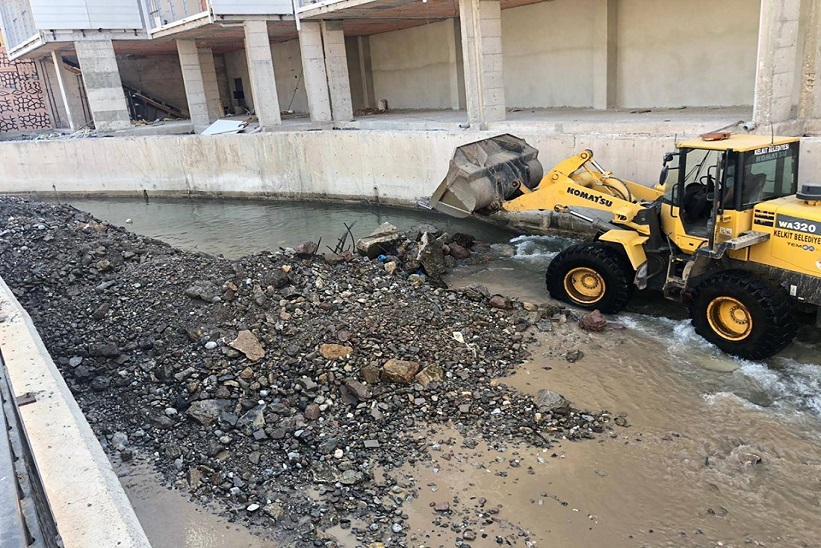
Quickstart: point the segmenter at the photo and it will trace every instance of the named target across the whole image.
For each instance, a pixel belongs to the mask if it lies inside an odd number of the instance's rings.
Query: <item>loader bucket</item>
[[[523,185],[530,189],[537,186],[543,175],[543,169],[537,158],[538,151],[523,140],[508,134],[504,134],[458,147],[455,151],[446,177],[432,195],[429,202],[430,206],[440,212],[459,218],[467,217],[476,211],[497,209],[501,202],[515,195]]]

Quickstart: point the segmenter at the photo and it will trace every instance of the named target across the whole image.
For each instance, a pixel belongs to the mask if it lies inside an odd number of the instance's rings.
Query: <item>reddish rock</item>
[[[265,356],[265,352],[258,340],[251,331],[247,330],[239,331],[237,338],[229,343],[229,346],[242,353],[251,361],[257,361],[261,359]]]
[[[392,359],[384,364],[382,371],[382,379],[391,382],[403,384],[410,384],[413,380],[420,367],[419,363],[402,360]]]
[[[448,502],[443,502],[435,504],[434,509],[437,512],[448,512],[450,511],[450,507]]]
[[[597,332],[603,331],[607,324],[607,320],[602,315],[599,310],[593,310],[593,311],[583,316],[579,322],[579,326],[586,331]]]
[[[320,353],[325,359],[332,360],[336,360],[342,358],[347,358],[353,350],[353,348],[348,346],[330,343],[332,344],[322,344],[320,347]]]
[[[489,305],[494,308],[508,310],[512,308],[512,304],[509,299],[501,295],[493,295],[489,301]]]
[[[320,409],[319,405],[314,403],[307,406],[304,411],[304,417],[309,420],[317,420],[320,416]]]
[[[466,249],[454,241],[453,243],[449,244],[449,253],[454,259],[459,260],[467,259],[471,256],[471,252]]]

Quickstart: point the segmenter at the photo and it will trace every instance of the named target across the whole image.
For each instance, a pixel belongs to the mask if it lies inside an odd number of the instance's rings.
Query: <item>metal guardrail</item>
[[[34,401],[32,397],[25,398],[19,403],[14,397],[4,360],[0,351],[0,401],[2,408],[0,415],[0,423],[7,435],[0,434],[0,546],[4,548],[28,547],[33,548],[64,548],[37,469],[20,415],[19,406]]]

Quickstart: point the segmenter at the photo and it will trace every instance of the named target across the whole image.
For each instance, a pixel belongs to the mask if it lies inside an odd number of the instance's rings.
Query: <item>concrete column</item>
[[[462,47],[464,63],[466,102],[469,122],[484,130],[489,122],[501,121],[505,120],[505,105],[503,71],[501,29],[501,12],[499,0],[459,0],[459,8],[462,37]]]
[[[449,72],[450,100],[452,110],[460,110],[465,108],[465,86],[464,65],[462,53],[460,24],[459,19],[455,18],[450,20],[446,30],[447,34],[448,48]]]
[[[129,128],[131,124],[114,51],[112,42],[109,38],[101,40],[78,41],[74,43],[84,82],[89,107],[95,124],[95,128],[99,131],[110,131]]]
[[[356,38],[358,53],[359,71],[363,96],[364,108],[376,108],[377,104],[375,96],[369,36],[358,36]]]
[[[334,121],[349,121],[353,119],[353,115],[350,84],[344,35],[341,22],[321,21],[321,29],[329,93],[331,103],[332,117]]]
[[[804,119],[821,119],[821,86],[817,81],[819,73],[821,73],[821,0],[810,0],[801,19],[805,22],[804,37],[804,46],[799,107],[799,118]]]
[[[317,122],[326,122],[332,120],[331,108],[321,27],[320,22],[302,21],[299,39],[304,79],[311,120]]]
[[[608,109],[617,107],[617,20],[618,0],[596,0],[593,17],[594,35],[593,68],[593,108],[598,109]]]
[[[254,103],[254,107],[260,126],[264,129],[281,124],[280,110],[270,44],[266,20],[246,20],[244,24],[245,36],[245,46],[249,72],[249,76]]]
[[[209,116],[215,120],[223,116],[224,112],[219,83],[217,75],[215,59],[211,48],[199,48],[199,57],[203,83],[205,90]]]
[[[71,130],[76,131],[84,127],[86,122],[81,93],[77,80],[77,76],[67,68],[59,51],[52,51],[52,60],[61,97],[66,114],[67,122]]]
[[[795,103],[798,61],[801,52],[798,38],[801,7],[801,0],[762,0],[761,5],[756,81],[753,117],[757,124],[764,125],[787,121],[795,116],[793,108]]]
[[[186,94],[190,118],[195,132],[200,133],[221,116],[222,112],[213,57],[209,48],[198,49],[194,40],[177,40],[177,47]]]

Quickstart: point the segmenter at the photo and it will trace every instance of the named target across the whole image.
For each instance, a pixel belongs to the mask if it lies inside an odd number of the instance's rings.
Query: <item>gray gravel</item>
[[[608,413],[580,413],[557,395],[543,396],[539,404],[497,381],[528,357],[526,346],[536,325],[551,321],[557,309],[525,307],[515,300],[492,298],[483,287],[454,292],[444,288],[437,274],[434,286],[426,282],[414,257],[426,232],[405,234],[390,257],[381,260],[350,256],[302,259],[289,252],[263,253],[232,261],[210,255],[186,252],[107,224],[69,206],[0,197],[0,274],[32,317],[54,359],[94,429],[115,462],[140,457],[150,460],[172,486],[186,490],[200,503],[217,503],[227,517],[264,530],[286,546],[335,546],[321,531],[331,526],[359,520],[371,525],[354,533],[363,545],[377,541],[389,546],[406,546],[402,497],[392,497],[393,480],[373,481],[375,466],[390,471],[406,463],[430,460],[426,442],[418,436],[429,425],[453,423],[468,440],[483,437],[492,445],[521,442],[547,448],[553,439],[589,439],[611,427]],[[473,242],[460,236],[453,250],[462,259]],[[373,502],[384,498],[396,499],[398,510]],[[319,501],[306,497],[308,487],[318,487]],[[390,360],[401,362],[385,376],[382,368]],[[444,249],[455,240],[445,235]]]

